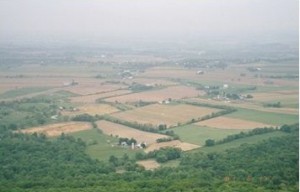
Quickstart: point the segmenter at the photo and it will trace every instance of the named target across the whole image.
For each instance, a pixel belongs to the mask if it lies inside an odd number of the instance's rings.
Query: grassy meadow
[[[219,140],[229,135],[239,133],[243,130],[225,129],[219,129],[201,126],[190,124],[191,125],[187,125],[178,127],[172,129],[180,138],[182,141],[202,146],[204,145],[206,140],[209,139]]]
[[[298,115],[285,114],[277,113],[265,112],[249,109],[241,108],[237,108],[239,109],[235,112],[224,116],[235,118],[259,122],[276,126],[279,126],[285,124],[293,124],[298,122],[300,120],[299,119]]]
[[[107,161],[111,155],[113,155],[117,157],[121,157],[125,154],[126,154],[130,157],[134,157],[135,153],[139,151],[140,150],[133,150],[126,148],[121,148],[120,146],[116,146],[117,142],[118,144],[118,138],[109,136],[102,133],[97,129],[91,129],[93,130],[88,130],[69,134],[76,138],[80,138],[88,144],[87,148],[86,153],[92,157],[92,158],[100,160]]]

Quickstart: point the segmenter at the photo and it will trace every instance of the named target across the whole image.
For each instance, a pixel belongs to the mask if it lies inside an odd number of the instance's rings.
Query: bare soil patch
[[[138,164],[142,166],[147,170],[152,170],[160,167],[160,164],[154,160],[150,159],[151,160],[147,160],[137,161],[137,165]]]
[[[81,131],[91,129],[92,127],[90,123],[84,122],[66,122],[64,123],[59,123],[48,125],[37,127],[26,129],[20,130],[20,132],[30,134],[37,132],[35,133],[42,133],[50,137],[58,136],[62,134],[63,133],[69,133]]]
[[[201,147],[198,145],[182,142],[178,140],[173,140],[173,141],[157,143],[154,143],[149,146],[145,149],[145,153],[146,151],[147,153],[151,151],[158,150],[161,148],[168,147],[173,147],[183,149],[181,150],[186,151],[194,149]]]

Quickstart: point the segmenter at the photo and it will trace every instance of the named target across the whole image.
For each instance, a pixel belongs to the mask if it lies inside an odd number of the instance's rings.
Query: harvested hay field
[[[145,150],[146,154],[147,153],[151,151],[158,150],[161,148],[168,147],[172,147],[179,148],[184,151],[187,151],[195,149],[201,147],[198,145],[192,144],[179,141],[180,140],[173,140],[173,141],[157,143],[154,143],[148,146]]]
[[[81,106],[77,108],[79,110],[77,111],[63,111],[62,113],[63,115],[67,115],[72,116],[86,113],[92,115],[101,115],[114,113],[119,111],[118,109],[110,105],[106,104],[88,104]]]
[[[136,83],[145,85],[154,86],[168,86],[177,85],[179,84],[175,82],[162,79],[145,78],[136,78],[132,79],[127,79],[122,82],[124,82],[128,84]]]
[[[58,136],[62,134],[63,133],[68,133],[77,132],[90,129],[92,128],[92,125],[90,123],[84,122],[68,122],[64,123],[60,123],[48,125],[37,127],[26,129],[20,130],[21,133],[31,134],[36,132],[37,133],[42,133],[50,137]]]
[[[72,97],[70,98],[72,103],[83,103],[85,104],[90,103],[96,103],[96,100],[99,99],[105,98],[118,96],[130,93],[132,91],[126,90],[116,90],[118,91],[114,91],[102,93],[89,95],[74,97]]]
[[[209,114],[219,111],[219,109],[195,106],[183,104],[174,105],[160,104],[154,104],[132,110],[127,111],[113,114],[112,116],[121,119],[132,122],[137,122],[143,124],[151,124],[157,126],[160,124],[166,124],[168,127],[177,125],[179,123],[184,123],[193,119],[197,119]]]
[[[197,76],[197,71],[193,70],[186,69],[181,67],[153,67],[153,68],[146,70],[146,72],[142,74],[141,73],[142,77],[157,78],[175,78],[173,79],[179,78],[183,78],[187,79],[192,78],[196,78]]]
[[[191,97],[196,97],[204,94],[204,92],[196,90],[196,89],[192,87],[182,86],[173,86],[162,89],[149,91],[148,91],[137,93],[130,94],[122,96],[108,98],[104,101],[113,102],[117,101],[123,103],[130,102],[134,102],[142,100],[145,101],[152,101],[157,102],[169,99],[169,98],[174,99],[179,99]]]
[[[298,101],[299,97],[299,91],[297,90],[287,90],[285,91],[268,92],[266,93],[256,93],[250,94],[253,96],[253,100],[258,101],[264,101],[264,102],[272,100],[271,101],[279,100],[277,101],[286,100],[294,100]]]
[[[105,134],[110,135],[121,137],[129,138],[133,138],[137,140],[137,142],[141,143],[144,142],[148,144],[156,143],[156,140],[160,138],[167,138],[168,136],[160,134],[153,133],[141,131],[136,129],[132,128],[122,125],[118,124],[103,120],[96,122],[99,129],[101,129]]]
[[[257,122],[245,120],[238,119],[226,117],[216,117],[218,118],[214,118],[196,123],[197,125],[223,129],[238,129],[245,130],[257,128],[267,127],[271,127],[271,125],[269,125]]]
[[[126,88],[126,86],[119,84],[105,84],[97,82],[79,82],[79,85],[70,86],[68,87],[64,87],[63,90],[67,91],[80,95],[88,95],[101,93],[115,91],[124,88]]]
[[[223,105],[242,108],[248,109],[252,109],[265,112],[279,113],[288,114],[299,114],[299,110],[298,108],[284,107],[279,108],[265,107],[259,102],[254,102],[254,100],[244,101],[230,101],[232,102],[216,100],[209,99],[195,98],[190,98],[192,99],[188,99],[188,101],[196,102],[205,103],[216,105]],[[298,100],[291,100],[288,102],[298,102]],[[283,106],[286,102],[287,101],[282,101]]]
[[[148,160],[137,161],[137,164],[142,166],[147,170],[153,170],[160,167],[160,164],[154,160],[152,159]]]

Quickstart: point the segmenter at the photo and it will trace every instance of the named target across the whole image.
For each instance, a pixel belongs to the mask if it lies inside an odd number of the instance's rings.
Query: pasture
[[[219,140],[229,135],[236,134],[241,132],[241,130],[229,129],[220,129],[207,127],[201,126],[195,124],[192,124],[188,125],[176,127],[172,129],[175,133],[175,134],[179,135],[180,139],[184,142],[190,143],[202,146],[205,145],[205,140],[210,139]]]
[[[218,109],[205,107],[201,107],[183,104],[154,104],[132,110],[127,111],[113,114],[112,116],[117,118],[127,120],[125,121],[137,122],[143,124],[150,124],[158,126],[160,124],[166,124],[168,127],[173,126],[190,121],[193,119],[196,120],[206,115],[209,115],[214,112],[221,111]]]
[[[192,152],[202,152],[209,153],[218,152],[222,152],[228,149],[239,147],[240,145],[247,144],[256,144],[265,140],[275,137],[280,137],[286,135],[286,133],[278,131],[275,132],[267,133],[259,135],[256,135],[249,137],[239,139],[226,143],[208,147],[202,147],[202,148],[191,151]]]
[[[279,113],[265,112],[256,110],[241,108],[237,108],[239,109],[235,112],[224,116],[234,118],[252,121],[254,121],[271,125],[278,126],[285,124],[293,124],[299,122],[299,118],[298,115],[288,114]]]

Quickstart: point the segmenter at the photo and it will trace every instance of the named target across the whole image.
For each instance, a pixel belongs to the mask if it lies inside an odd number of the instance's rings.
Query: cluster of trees
[[[154,102],[140,100],[139,101],[132,103],[135,107],[141,107],[145,106],[156,103]]]
[[[240,99],[240,95],[235,93],[228,93],[227,92],[226,97],[230,99],[236,100]]]
[[[202,121],[213,118],[225,115],[236,111],[237,110],[233,108],[229,108],[227,109],[222,111],[214,112],[209,115],[206,115],[200,118],[198,121]],[[191,123],[197,122],[195,121],[191,121]]]
[[[167,147],[165,148],[160,148],[162,149],[152,151],[146,154],[147,153],[144,153],[140,152],[136,154],[136,158],[137,160],[154,159],[158,162],[161,163],[167,162],[167,161],[176,159],[180,158],[182,154],[182,150],[179,148]]]
[[[158,143],[167,142],[174,140],[174,139],[170,137],[167,137],[163,138],[159,138],[155,141]]]
[[[233,112],[237,110],[236,109],[232,107],[224,105],[216,105],[207,103],[193,102],[187,101],[185,101],[182,103],[196,106],[204,107],[215,108],[224,110],[229,112]]]
[[[129,89],[133,91],[134,92],[140,92],[150,90],[154,88],[153,86],[149,86],[137,83],[133,83],[130,87],[129,85]]]
[[[226,151],[225,153],[208,153],[210,154],[197,153],[191,154],[182,158],[181,165],[191,169],[193,168],[205,172],[210,172],[212,177],[222,179],[228,183],[237,182],[247,182],[258,186],[262,186],[264,191],[270,190],[275,191],[279,190],[286,191],[298,191],[299,158],[298,155],[299,145],[298,130],[291,128],[292,134],[285,136],[272,138],[255,145],[243,145],[238,148]],[[292,186],[291,189],[286,189]]]
[[[138,142],[134,139],[132,137],[131,139],[127,138],[121,138],[123,137],[119,138],[118,144],[120,145],[124,142],[128,145],[132,145],[132,143],[135,144]]]
[[[11,191],[10,188],[31,188],[37,186],[50,187],[56,180],[77,177],[83,175],[111,173],[114,169],[107,164],[91,159],[84,151],[86,146],[84,142],[79,139],[75,139],[72,137],[63,135],[53,140],[48,139],[45,135],[41,135],[35,134],[31,135],[11,133],[0,134],[0,152],[1,156],[0,161],[0,191]]]
[[[270,107],[277,108],[281,108],[281,102],[278,102],[274,103],[266,103],[265,102],[264,107]]]
[[[101,116],[97,115],[94,116],[86,113],[82,114],[80,114],[73,117],[72,120],[75,121],[79,121],[90,122],[94,122],[98,120],[102,119]]]
[[[51,119],[51,116],[58,114],[58,106],[52,101],[48,99],[42,98],[32,98],[30,99],[25,99],[13,101],[5,102],[4,101],[0,102],[0,131],[14,130],[29,127],[42,125],[56,120]],[[55,121],[61,121],[63,117],[59,116],[59,118]]]
[[[122,169],[126,171],[134,171],[138,172],[143,170],[145,169],[141,166],[137,164],[136,164],[134,160],[129,158],[130,157],[126,154],[123,155],[123,156],[119,158],[113,155],[110,156],[108,161],[110,166],[114,168],[115,169],[121,170]]]
[[[275,191],[298,191],[299,171],[299,138],[298,125],[289,126],[285,125],[279,129],[285,131],[287,136],[271,138],[255,145],[243,145],[237,148],[218,153],[206,153],[196,152],[183,154],[180,150],[172,148],[163,149],[147,154],[139,153],[142,160],[145,156],[155,159],[160,162],[180,157],[180,166],[171,168],[162,168],[152,171],[147,171],[137,165],[126,155],[119,158],[111,156],[108,162],[102,162],[92,159],[85,154],[86,144],[79,139],[63,135],[55,139],[49,139],[43,135],[29,135],[0,132],[0,191],[25,191],[29,192],[38,191],[73,191],[77,192],[82,191],[114,191],[118,192],[125,191],[146,191],[150,192],[161,191],[169,192],[174,191],[264,191],[268,192]],[[114,172],[121,166],[127,171],[123,173]]]

